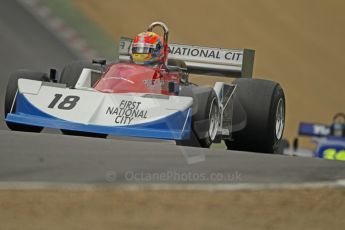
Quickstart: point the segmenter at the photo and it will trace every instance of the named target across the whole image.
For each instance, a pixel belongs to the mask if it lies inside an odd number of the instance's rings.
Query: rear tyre
[[[61,74],[59,82],[63,84],[67,84],[65,85],[70,88],[74,88],[79,78],[81,73],[84,68],[87,68],[99,71],[102,71],[102,67],[97,65],[92,64],[91,62],[83,61],[79,61],[66,65]],[[66,135],[82,136],[89,137],[105,138],[108,136],[105,134],[101,134],[85,132],[78,131],[66,130],[62,129],[61,132]],[[96,82],[92,82],[93,85]]]
[[[220,122],[220,114],[218,102],[218,99],[214,90],[210,88],[206,94],[204,93],[193,97],[195,97],[194,103],[197,103],[197,105],[193,106],[193,110],[196,109],[196,111],[193,111],[192,124],[192,134],[190,140],[176,141],[177,145],[189,146],[198,147],[209,148],[213,142],[216,136]]]
[[[289,149],[290,145],[289,141],[286,139],[282,139],[280,142],[279,146],[275,152],[277,154],[284,154],[284,151],[287,149]]]
[[[5,96],[4,111],[5,119],[7,115],[7,114],[16,112],[16,103],[15,98],[17,93],[18,87],[18,79],[22,78],[23,79],[27,79],[41,81],[49,81],[47,74],[41,72],[37,72],[26,70],[18,70],[10,75],[8,82]],[[6,122],[7,125],[9,129],[14,131],[35,132],[41,132],[43,128],[44,127],[33,126],[14,123],[10,122]]]
[[[228,149],[269,153],[274,153],[278,150],[283,134],[285,123],[285,98],[283,90],[279,84],[272,81],[256,79],[236,79],[234,82],[237,86],[234,105],[233,131],[232,140],[225,140]]]

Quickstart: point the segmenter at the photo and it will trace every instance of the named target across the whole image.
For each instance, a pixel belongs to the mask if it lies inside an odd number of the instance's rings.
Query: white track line
[[[75,190],[92,191],[106,189],[118,189],[134,191],[152,190],[153,191],[167,190],[196,191],[249,191],[272,190],[279,190],[286,189],[290,190],[305,189],[317,189],[326,188],[345,189],[345,180],[338,180],[331,182],[321,182],[299,183],[283,183],[261,184],[250,183],[230,184],[127,184],[123,185],[109,184],[92,185],[88,184],[62,183],[38,182],[0,182],[0,190]]]

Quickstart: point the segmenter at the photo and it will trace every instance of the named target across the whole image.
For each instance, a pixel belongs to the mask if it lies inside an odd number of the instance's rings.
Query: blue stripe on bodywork
[[[184,111],[180,111],[161,119],[146,123],[127,126],[106,126],[76,123],[57,118],[43,112],[31,104],[22,94],[18,93],[16,103],[16,112],[7,115],[6,120],[8,122],[51,128],[62,129],[86,132],[124,136],[142,137],[164,139],[179,140],[190,139],[192,120],[192,109],[190,108]]]

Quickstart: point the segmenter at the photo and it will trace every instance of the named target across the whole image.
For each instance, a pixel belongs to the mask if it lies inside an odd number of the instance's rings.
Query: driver
[[[331,134],[334,136],[341,137],[345,137],[345,115],[341,114],[339,114],[335,116],[333,123],[331,126]]]
[[[161,36],[153,32],[143,32],[139,34],[134,38],[132,46],[131,59],[134,63],[142,65],[157,66],[164,64],[164,45],[165,47],[164,41]]]

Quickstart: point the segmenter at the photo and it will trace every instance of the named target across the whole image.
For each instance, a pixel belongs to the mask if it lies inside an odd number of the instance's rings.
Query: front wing
[[[43,127],[113,135],[142,137],[177,140],[189,139],[191,133],[192,111],[193,98],[189,97],[143,94],[122,94],[102,93],[89,88],[81,89],[70,89],[63,85],[54,83],[37,81],[24,79],[18,79],[18,90],[12,110],[6,117],[6,122]]]

